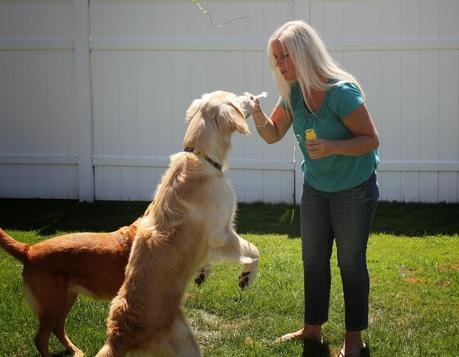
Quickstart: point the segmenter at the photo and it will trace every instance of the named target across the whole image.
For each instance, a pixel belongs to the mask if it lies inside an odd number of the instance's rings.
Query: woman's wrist
[[[263,128],[267,126],[268,122],[268,120],[263,121],[265,122],[256,123],[258,122],[254,121],[255,127],[258,128]]]
[[[260,107],[256,107],[252,113],[253,120],[256,127],[262,127],[267,125],[268,121],[266,117]]]
[[[262,119],[263,120],[256,121],[254,120],[255,127],[258,133],[261,135],[262,132],[269,128],[270,121],[264,115]]]

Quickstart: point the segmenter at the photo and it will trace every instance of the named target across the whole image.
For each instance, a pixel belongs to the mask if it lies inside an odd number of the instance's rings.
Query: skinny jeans
[[[302,253],[304,272],[305,316],[305,324],[320,325],[328,320],[331,280],[330,261],[334,239],[336,240],[338,264],[340,270],[343,287],[345,311],[345,328],[349,331],[358,331],[366,329],[368,325],[369,276],[366,261],[367,243],[379,195],[376,173],[373,173],[368,179],[361,184],[353,188],[337,192],[325,192],[317,190],[304,181],[300,212],[301,220]]]

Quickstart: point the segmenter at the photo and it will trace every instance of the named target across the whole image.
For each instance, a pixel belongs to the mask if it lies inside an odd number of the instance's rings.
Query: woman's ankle
[[[322,339],[322,332],[321,325],[315,325],[305,324],[303,328],[303,338],[307,339],[311,339],[319,341],[323,340]]]
[[[363,342],[362,338],[361,331],[346,331],[343,347],[343,349],[346,353],[350,353],[349,352],[363,347]]]

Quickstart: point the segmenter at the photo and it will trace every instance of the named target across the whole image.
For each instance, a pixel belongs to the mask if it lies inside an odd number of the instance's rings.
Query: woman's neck
[[[318,111],[321,107],[324,101],[326,91],[324,90],[311,89],[310,95],[308,99],[309,107],[306,108],[310,111],[314,112]]]
[[[308,110],[314,112],[318,111],[321,107],[325,98],[325,96],[326,90],[322,89],[315,89],[311,88],[310,91],[310,95],[308,98],[308,102],[311,107],[309,108],[307,107]],[[328,79],[320,75],[320,79],[322,83],[326,84],[328,83]]]

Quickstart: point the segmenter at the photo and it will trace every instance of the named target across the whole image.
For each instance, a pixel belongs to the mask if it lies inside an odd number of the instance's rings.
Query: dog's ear
[[[229,101],[220,107],[220,111],[219,113],[229,127],[231,131],[236,131],[242,134],[249,134],[250,132],[249,128],[247,124],[244,112],[240,106],[238,102]]]
[[[205,94],[201,99],[195,99],[188,108],[186,112],[186,122],[188,125],[185,135],[183,144],[185,148],[189,146],[199,149],[201,147],[206,147],[207,139],[208,125],[205,120],[206,110],[206,103]]]
[[[201,108],[202,103],[202,99],[195,99],[191,104],[187,110],[186,113],[186,123],[189,123],[194,116],[198,113]]]

